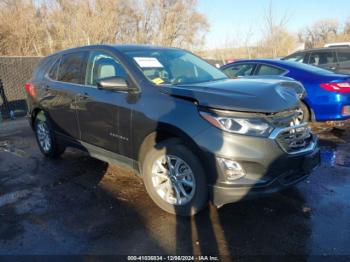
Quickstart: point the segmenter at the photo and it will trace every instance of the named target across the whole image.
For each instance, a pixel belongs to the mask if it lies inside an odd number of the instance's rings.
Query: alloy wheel
[[[159,158],[153,163],[152,170],[152,184],[155,190],[160,197],[165,201],[170,204],[175,205],[185,205],[191,201],[194,195],[196,189],[196,185],[194,176],[193,172],[187,163],[179,157],[171,155],[166,155]]]
[[[50,132],[46,123],[44,122],[39,122],[37,125],[36,129],[36,133],[39,143],[41,147],[45,152],[49,152],[51,148],[52,144],[51,135],[50,137]]]

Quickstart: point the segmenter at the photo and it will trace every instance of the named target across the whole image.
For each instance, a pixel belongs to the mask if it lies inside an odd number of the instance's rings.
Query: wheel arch
[[[197,144],[193,140],[190,136],[183,131],[174,126],[166,125],[158,125],[157,129],[147,134],[140,145],[136,150],[136,155],[139,166],[140,174],[142,174],[141,169],[144,160],[147,153],[149,149],[166,140],[172,139],[181,141],[181,143],[187,147],[198,157],[200,162],[203,163],[204,156]]]
[[[38,108],[33,109],[30,115],[30,124],[32,128],[34,127],[34,123],[37,117],[43,117],[44,119],[46,118],[45,113],[45,112],[42,108],[36,107]]]

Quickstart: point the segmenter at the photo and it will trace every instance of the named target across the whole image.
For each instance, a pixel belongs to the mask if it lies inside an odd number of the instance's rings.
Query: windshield
[[[214,81],[225,79],[227,79],[226,75],[218,69],[208,63],[186,51],[173,49],[159,49],[157,50],[151,49],[149,50],[128,51],[124,53],[129,57],[134,60],[146,78],[155,84],[160,85],[183,85]]]

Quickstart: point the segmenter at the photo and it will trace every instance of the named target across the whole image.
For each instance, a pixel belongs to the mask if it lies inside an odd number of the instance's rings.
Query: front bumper
[[[305,179],[313,170],[319,166],[320,162],[320,151],[317,147],[313,152],[303,156],[294,157],[289,159],[281,160],[284,167],[283,169],[279,169],[280,175],[264,183],[247,185],[214,185],[210,186],[211,199],[214,204],[219,207],[226,204],[259,197],[280,191],[293,185]]]
[[[281,190],[298,182],[306,178],[314,168],[318,166],[320,162],[320,154],[317,144],[317,137],[312,136],[312,144],[297,152],[287,152],[283,146],[278,142],[278,135],[274,136],[273,133],[270,138],[261,138],[228,134],[225,132],[220,132],[216,129],[209,129],[194,137],[203,151],[205,156],[202,162],[207,171],[209,188],[212,202],[217,206],[221,206],[225,204],[260,196],[268,193],[272,193]],[[223,158],[235,161],[239,163],[245,172],[245,176],[229,182],[217,159]]]

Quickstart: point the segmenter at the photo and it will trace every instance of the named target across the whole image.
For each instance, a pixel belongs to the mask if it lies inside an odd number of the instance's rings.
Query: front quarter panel
[[[132,136],[134,139],[134,158],[138,160],[138,154],[141,146],[145,138],[151,134],[155,134],[155,141],[156,141],[162,138],[162,133],[165,132],[176,137],[180,137],[183,141],[191,143],[193,137],[200,132],[209,126],[207,122],[203,120],[198,112],[198,108],[194,102],[165,94],[160,92],[158,89],[163,87],[156,87],[146,84],[142,87],[143,91],[139,98],[140,100],[135,105],[132,120],[133,124],[132,132]]]

